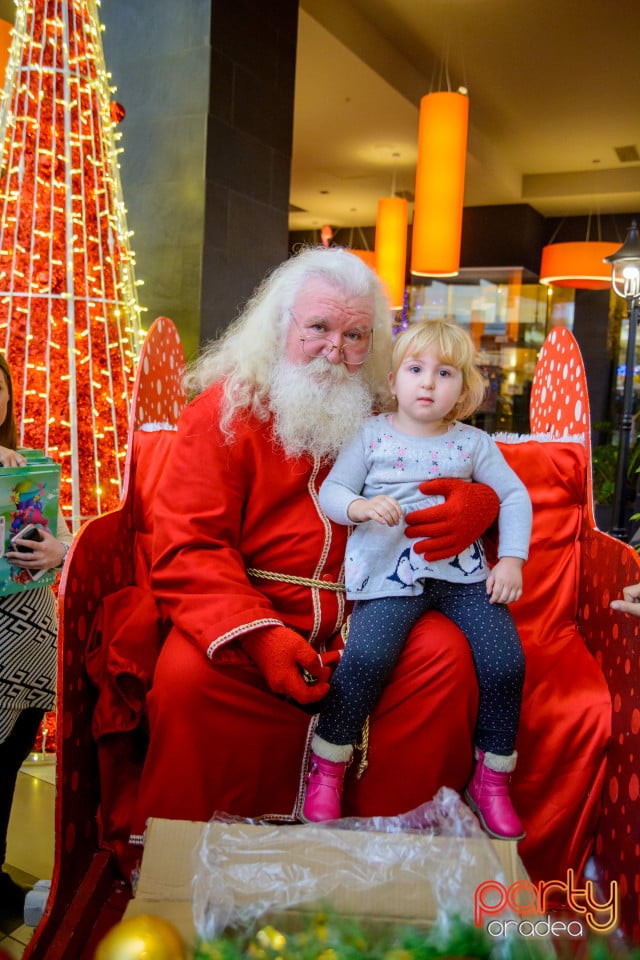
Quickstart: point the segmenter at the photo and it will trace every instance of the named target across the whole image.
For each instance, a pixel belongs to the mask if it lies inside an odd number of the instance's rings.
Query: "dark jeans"
[[[429,610],[440,611],[456,624],[465,635],[471,648],[479,686],[479,705],[475,744],[483,751],[507,756],[513,752],[519,721],[525,663],[520,641],[511,613],[506,605],[490,604],[485,583],[461,584],[425,579],[424,593],[418,596],[397,596],[356,602],[351,617],[349,635],[344,654],[333,676],[329,693],[323,702],[316,733],[331,744],[347,744],[355,742],[367,717],[379,699],[387,679],[397,661],[409,632],[421,616]]]
[[[8,830],[11,809],[15,788],[18,773],[22,764],[33,747],[40,723],[44,715],[44,710],[30,708],[22,712],[9,736],[0,746],[0,869],[5,862]]]

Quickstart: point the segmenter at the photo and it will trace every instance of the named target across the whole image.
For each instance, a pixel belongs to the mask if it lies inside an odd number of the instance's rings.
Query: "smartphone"
[[[16,538],[30,540],[38,542],[43,539],[37,526],[33,524],[29,524],[12,536],[10,542],[13,549],[18,552],[25,553],[33,553],[31,548],[15,543]],[[44,569],[28,570],[28,574],[33,581],[36,581],[43,577],[48,571]]]
[[[13,548],[16,552],[30,553],[34,552],[31,548],[15,542],[16,538],[30,540],[38,542],[42,540],[42,537],[37,526],[33,524],[28,524],[10,538],[10,542]]]

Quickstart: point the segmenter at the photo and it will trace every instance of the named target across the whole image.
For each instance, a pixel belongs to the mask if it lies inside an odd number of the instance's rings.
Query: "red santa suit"
[[[234,439],[228,443],[220,429],[221,389],[215,384],[186,407],[156,493],[152,582],[158,605],[170,628],[158,660],[148,702],[150,742],[140,787],[133,838],[140,837],[147,817],[207,820],[217,813],[292,821],[298,817],[313,717],[293,703],[275,695],[242,647],[242,639],[255,632],[290,627],[320,651],[338,650],[349,605],[339,590],[347,529],[326,519],[318,504],[318,489],[328,470],[310,457],[288,458],[274,436],[271,422],[248,417],[237,418]],[[427,615],[413,631],[370,721],[366,771],[359,779],[357,759],[346,775],[343,815],[390,815],[404,812],[431,798],[442,785],[462,790],[470,775],[478,687],[466,638],[448,621],[436,613]]]

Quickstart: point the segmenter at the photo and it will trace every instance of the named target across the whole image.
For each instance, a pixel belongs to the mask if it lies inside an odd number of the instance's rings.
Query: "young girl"
[[[313,741],[302,819],[313,822],[340,817],[343,777],[364,721],[377,701],[413,624],[428,610],[437,609],[458,625],[471,645],[480,691],[476,738],[476,764],[465,796],[489,834],[499,838],[521,839],[525,833],[508,797],[508,778],[516,763],[515,745],[524,675],[524,659],[519,637],[507,605],[522,594],[522,565],[527,558],[532,514],[527,490],[505,461],[493,440],[483,431],[459,422],[471,415],[483,399],[484,385],[476,368],[474,345],[464,330],[452,322],[433,320],[410,325],[395,341],[389,384],[398,409],[369,419],[354,440],[342,450],[320,491],[320,506],[335,523],[356,524],[347,544],[345,563],[347,597],[356,601],[351,617],[348,642],[322,706]],[[489,570],[480,541],[450,559],[430,562],[409,547],[402,531],[404,513],[442,501],[420,493],[420,482],[443,477],[476,480],[492,486],[500,498],[498,563]]]

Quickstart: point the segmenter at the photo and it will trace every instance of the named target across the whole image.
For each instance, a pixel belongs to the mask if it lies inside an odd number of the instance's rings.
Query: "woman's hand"
[[[628,585],[623,588],[623,600],[618,599],[611,601],[610,606],[612,609],[629,614],[636,617],[640,617],[640,583]]]
[[[37,527],[41,538],[39,541],[30,539],[24,540],[18,535],[13,542],[25,547],[31,552],[23,552],[13,549],[6,552],[5,557],[12,564],[28,571],[45,570],[53,569],[59,566],[63,561],[67,551],[65,545],[60,541],[45,527]]]
[[[0,446],[0,466],[5,467],[24,467],[27,463],[26,459],[23,455],[12,449]]]

